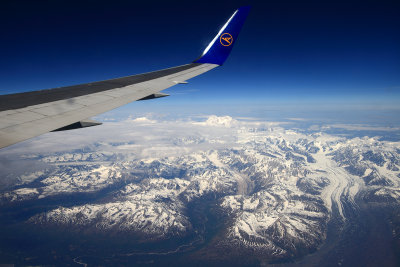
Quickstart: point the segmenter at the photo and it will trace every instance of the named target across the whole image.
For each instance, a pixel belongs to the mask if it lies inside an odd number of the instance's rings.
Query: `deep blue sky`
[[[237,7],[250,4],[253,8],[244,26],[230,57],[223,67],[191,80],[189,85],[173,87],[167,91],[176,95],[146,105],[186,103],[190,101],[198,103],[211,103],[222,102],[228,105],[275,103],[290,104],[349,104],[394,107],[400,106],[400,1],[394,1],[186,1],[19,1],[2,1],[0,12],[0,88],[1,94],[50,88],[100,80],[150,71],[188,63],[197,57]]]

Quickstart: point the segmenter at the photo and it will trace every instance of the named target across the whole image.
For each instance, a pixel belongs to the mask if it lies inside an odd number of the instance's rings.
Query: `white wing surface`
[[[161,97],[165,95],[158,92],[202,74],[222,64],[230,53],[232,46],[249,11],[249,7],[243,7],[238,9],[208,47],[207,51],[196,62],[180,66],[143,74],[84,84],[37,91],[5,95],[0,95],[0,148],[8,146],[48,132],[94,126],[100,124],[89,120],[89,118],[134,101]],[[235,39],[229,43],[217,42],[216,39],[227,33]]]

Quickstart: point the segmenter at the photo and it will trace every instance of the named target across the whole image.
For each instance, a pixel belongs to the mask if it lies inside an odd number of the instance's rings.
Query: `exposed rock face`
[[[81,227],[112,231],[137,233],[155,239],[184,236],[196,230],[187,208],[192,202],[211,196],[214,204],[226,218],[224,234],[216,242],[220,246],[251,249],[276,257],[296,255],[300,249],[316,249],[326,237],[326,227],[329,220],[335,216],[345,221],[344,203],[356,209],[355,199],[361,191],[366,201],[400,203],[400,169],[399,143],[391,143],[372,138],[356,138],[348,139],[320,133],[308,135],[279,128],[255,127],[244,126],[231,118],[212,117],[203,123],[197,123],[195,127],[216,127],[230,132],[232,136],[229,145],[216,146],[212,144],[225,144],[226,140],[207,135],[174,137],[171,145],[185,151],[178,156],[156,157],[141,159],[128,159],[116,153],[74,152],[42,157],[42,161],[60,164],[58,169],[47,175],[40,173],[41,180],[31,187],[22,187],[2,194],[2,203],[40,199],[63,194],[97,192],[111,187],[108,197],[99,201],[71,207],[61,207],[30,217],[29,222],[37,224]],[[131,144],[117,142],[113,147],[124,149]],[[91,165],[78,165],[82,161],[91,162]]]

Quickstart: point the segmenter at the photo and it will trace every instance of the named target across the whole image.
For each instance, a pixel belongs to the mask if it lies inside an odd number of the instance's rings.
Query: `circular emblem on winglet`
[[[230,46],[233,42],[233,37],[228,33],[223,33],[220,37],[220,43],[224,46]]]

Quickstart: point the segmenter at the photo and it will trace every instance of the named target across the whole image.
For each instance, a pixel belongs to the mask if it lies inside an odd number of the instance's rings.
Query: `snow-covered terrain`
[[[345,223],[347,219],[345,205],[357,210],[357,197],[362,196],[366,202],[385,202],[400,203],[400,142],[381,141],[378,137],[350,138],[320,132],[307,134],[302,131],[284,129],[277,123],[254,121],[242,121],[227,117],[212,116],[203,121],[158,122],[144,117],[129,121],[138,133],[126,130],[121,132],[122,139],[113,141],[95,140],[94,145],[81,149],[67,150],[55,154],[43,152],[38,156],[27,153],[24,157],[37,160],[57,168],[48,168],[40,172],[24,174],[27,182],[1,194],[2,205],[23,201],[34,201],[60,195],[107,191],[107,197],[101,198],[96,202],[58,208],[32,216],[27,222],[35,224],[82,227],[108,231],[131,232],[157,239],[183,236],[196,231],[188,207],[203,198],[212,199],[214,205],[224,217],[226,228],[216,242],[220,246],[251,249],[275,257],[282,257],[296,254],[298,248],[315,249],[325,240],[329,220],[335,218]],[[146,136],[140,135],[140,130],[147,132]]]
[[[188,182],[178,179],[169,180],[165,179],[148,179],[139,184],[129,184],[119,192],[119,198],[104,204],[89,204],[67,208],[61,207],[44,214],[40,214],[30,219],[35,223],[49,223],[60,225],[71,225],[77,227],[94,227],[100,229],[114,229],[118,231],[129,231],[146,234],[151,237],[158,238],[168,236],[172,234],[178,235],[191,229],[190,223],[183,213],[184,205],[177,199],[177,195],[187,186]]]

